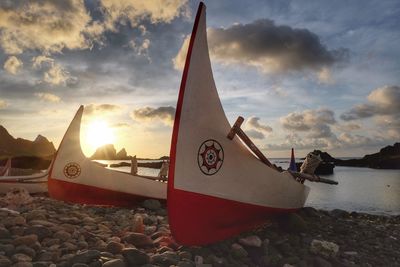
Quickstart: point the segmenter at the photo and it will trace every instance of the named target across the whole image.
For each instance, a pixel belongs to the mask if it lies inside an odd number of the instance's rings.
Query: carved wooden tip
[[[239,116],[229,132],[227,136],[228,139],[232,140],[237,132],[240,130],[240,127],[244,121],[244,118],[240,116]]]

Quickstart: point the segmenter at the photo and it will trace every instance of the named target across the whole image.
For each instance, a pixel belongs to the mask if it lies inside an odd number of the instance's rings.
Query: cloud
[[[116,123],[111,126],[113,128],[128,128],[130,125],[127,123]]]
[[[6,61],[4,64],[4,69],[8,72],[15,75],[23,65],[23,62],[16,57],[14,56],[10,56]]]
[[[46,65],[53,66],[54,64],[54,59],[51,58],[44,55],[39,55],[41,56],[33,57],[32,60],[33,65],[32,65],[34,69],[39,69],[41,68],[43,63],[48,64]]]
[[[41,93],[35,93],[35,96],[43,100],[50,102],[57,103],[61,101],[60,97],[57,97],[59,96],[53,94],[40,92]]]
[[[330,74],[328,68],[337,62],[347,59],[349,53],[347,49],[341,48],[337,50],[328,50],[321,42],[318,36],[306,29],[298,29],[287,26],[281,26],[275,25],[274,21],[267,19],[262,19],[246,24],[235,24],[227,28],[208,28],[208,43],[211,56],[216,60],[222,63],[229,64],[244,64],[256,67],[262,71],[267,73],[276,72],[299,71],[299,70],[310,69],[319,72],[319,77],[322,82],[330,80]],[[181,69],[184,63],[187,51],[189,37],[186,37],[182,46],[174,61],[175,68]]]
[[[106,29],[116,30],[116,24],[120,23],[124,24],[128,23],[135,27],[141,19],[148,18],[153,23],[157,23],[164,22],[169,23],[175,18],[181,15],[187,15],[187,0],[171,0],[167,1],[159,0],[144,1],[128,0],[101,0],[102,11],[104,12]]]
[[[160,107],[156,108],[146,107],[137,109],[133,111],[130,115],[132,119],[140,121],[147,121],[160,120],[166,124],[168,125],[172,125],[174,118],[175,112],[175,108],[171,106],[168,106],[164,107]]]
[[[285,129],[299,131],[308,131],[314,129],[318,131],[324,130],[317,128],[322,125],[327,124],[331,125],[336,123],[334,116],[334,112],[328,109],[324,109],[312,110],[306,110],[302,112],[292,112],[285,116],[280,118],[280,122]]]
[[[384,86],[373,90],[367,97],[368,103],[365,103],[357,105],[341,115],[340,118],[346,121],[368,118],[379,115],[400,115],[400,86]]]
[[[72,49],[83,49],[90,48],[98,36],[98,28],[87,11],[83,1],[76,0],[54,1],[47,0],[43,1],[36,0],[30,1],[2,1],[0,5],[0,45],[6,54],[18,54],[22,53],[26,50],[38,50],[48,52],[46,53],[61,52],[63,48]]]
[[[49,70],[44,73],[44,81],[51,84],[56,85],[61,85],[61,84],[65,85],[70,82],[72,82],[73,83],[75,79],[71,76],[69,72],[64,69],[61,65],[57,64],[53,64]]]
[[[265,149],[270,150],[285,150],[289,151],[293,147],[299,150],[304,149],[312,150],[317,149],[325,149],[329,147],[330,146],[329,142],[323,139],[313,138],[304,138],[299,135],[295,133],[291,133],[285,137],[285,141],[283,143],[277,144],[270,144],[266,145]]]
[[[266,134],[268,134],[272,132],[273,130],[270,126],[263,124],[262,125],[259,121],[260,119],[261,118],[252,116],[248,118],[245,124],[246,133],[251,137],[257,139],[264,139]]]
[[[86,105],[84,111],[86,115],[92,115],[106,113],[111,113],[119,111],[121,108],[120,106],[111,104],[88,104],[90,105]]]
[[[347,123],[345,124],[340,124],[336,125],[336,128],[342,131],[353,131],[361,129],[361,125],[356,123]]]
[[[265,136],[262,132],[252,129],[248,130],[246,130],[246,134],[251,138],[258,139],[264,139],[265,137]]]
[[[8,103],[4,100],[0,99],[0,109],[3,109],[8,106]]]

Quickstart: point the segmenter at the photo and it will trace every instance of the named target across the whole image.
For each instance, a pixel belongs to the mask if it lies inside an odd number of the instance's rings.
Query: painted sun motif
[[[64,174],[66,177],[71,179],[75,178],[79,176],[81,172],[81,169],[80,165],[74,162],[73,162],[66,164],[63,170]]]
[[[200,169],[204,174],[208,175],[212,175],[218,172],[222,165],[223,164],[224,154],[222,147],[216,140],[210,139],[203,142],[200,146],[198,153],[198,164]]]

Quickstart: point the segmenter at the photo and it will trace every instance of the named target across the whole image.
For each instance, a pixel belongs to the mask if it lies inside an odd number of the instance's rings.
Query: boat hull
[[[36,180],[24,181],[17,181],[12,179],[0,181],[0,194],[5,194],[10,191],[14,188],[22,188],[26,190],[30,193],[46,193],[48,192],[48,188],[47,177]]]

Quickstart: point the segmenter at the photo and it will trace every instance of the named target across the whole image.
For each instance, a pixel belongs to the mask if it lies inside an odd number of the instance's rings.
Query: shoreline
[[[46,196],[26,196],[18,201],[14,198],[14,211],[6,209],[12,202],[2,195],[0,203],[0,266],[76,266],[74,267],[97,266],[113,267],[144,266],[178,266],[182,267],[197,266],[354,266],[400,266],[400,215],[377,215],[339,210],[327,211],[306,207],[292,214],[272,219],[262,227],[214,244],[198,247],[181,246],[172,239],[169,229],[166,209],[158,201],[148,200],[137,207],[129,209],[125,208],[90,206],[66,203],[51,199]]]

